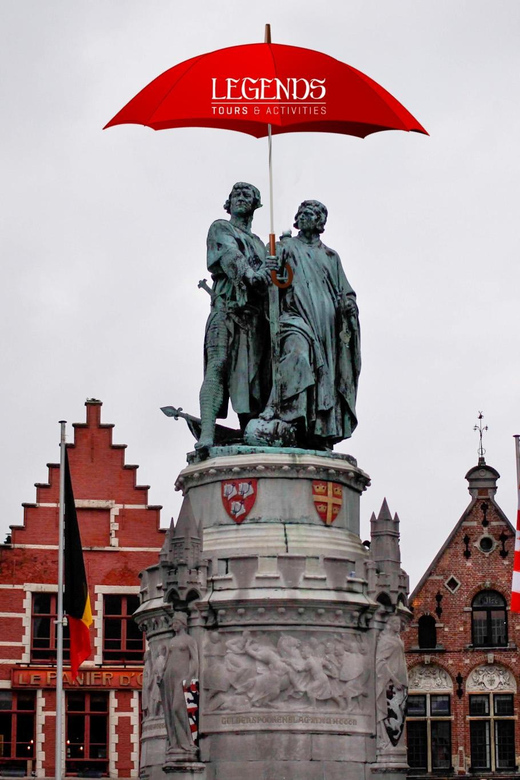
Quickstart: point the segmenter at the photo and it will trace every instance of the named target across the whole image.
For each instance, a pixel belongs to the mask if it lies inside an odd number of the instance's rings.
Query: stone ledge
[[[320,453],[313,451],[284,449],[274,452],[267,448],[211,448],[210,453],[211,457],[201,462],[192,463],[181,472],[175,484],[176,489],[185,492],[195,486],[221,481],[225,479],[250,478],[280,478],[293,479],[297,478],[320,479],[339,482],[361,493],[370,485],[370,477],[358,467],[355,459],[350,456],[337,453]]]

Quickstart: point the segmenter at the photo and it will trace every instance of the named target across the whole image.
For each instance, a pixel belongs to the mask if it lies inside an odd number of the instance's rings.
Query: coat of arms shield
[[[327,525],[332,525],[340,511],[342,504],[342,487],[339,483],[324,481],[313,481],[312,486],[312,491],[313,499],[317,513],[323,522]]]
[[[254,505],[257,494],[257,479],[238,479],[236,480],[226,480],[221,483],[221,488],[222,502],[225,510],[232,520],[238,524],[244,521]]]

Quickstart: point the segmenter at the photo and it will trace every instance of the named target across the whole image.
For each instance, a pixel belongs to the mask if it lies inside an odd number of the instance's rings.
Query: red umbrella
[[[427,133],[417,120],[386,90],[360,71],[321,52],[282,44],[258,43],[227,48],[194,57],[171,68],[155,79],[132,99],[105,127],[129,123],[146,125],[155,130],[183,127],[213,127],[244,132],[259,138],[267,136],[269,123],[273,134],[289,132],[332,132],[363,137],[378,131],[393,129]]]
[[[211,127],[239,131],[258,137],[269,136],[271,241],[274,241],[272,195],[271,134],[290,132],[331,132],[363,137],[376,132],[392,129],[427,133],[417,120],[386,90],[360,71],[323,53],[312,50],[270,42],[270,29],[266,25],[266,43],[235,46],[200,55],[174,66],[155,79],[132,99],[105,127],[129,123],[147,125],[155,130],[182,127]]]

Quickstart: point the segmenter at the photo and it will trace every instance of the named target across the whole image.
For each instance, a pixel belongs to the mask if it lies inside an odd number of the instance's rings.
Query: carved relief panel
[[[453,691],[453,683],[449,674],[441,667],[434,665],[421,665],[412,668],[409,673],[409,689],[415,691],[436,692],[434,691]]]
[[[203,646],[202,695],[203,731],[270,728],[305,728],[330,730],[332,715],[338,731],[365,730],[368,726],[370,713],[373,706],[373,661],[366,636],[355,632],[315,631],[293,629],[256,631],[246,629],[241,631],[216,631],[207,633]]]
[[[476,692],[494,692],[507,691],[516,693],[517,687],[513,673],[505,667],[493,664],[478,667],[471,672],[468,678],[466,687],[467,691]]]

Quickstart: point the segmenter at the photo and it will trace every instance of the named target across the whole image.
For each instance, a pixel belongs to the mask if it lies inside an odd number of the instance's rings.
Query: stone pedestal
[[[176,484],[186,497],[178,524],[189,530],[189,539],[202,540],[199,577],[191,564],[187,575],[175,550],[180,550],[178,534],[173,528],[161,559],[169,599],[176,610],[183,609],[190,615],[190,634],[198,641],[200,660],[199,749],[209,780],[229,780],[249,778],[297,780],[366,780],[373,768],[401,777],[406,767],[397,760],[387,762],[376,748],[376,686],[375,663],[377,639],[389,615],[405,602],[406,579],[398,563],[396,572],[380,570],[385,583],[393,582],[393,592],[378,600],[379,572],[359,536],[359,501],[370,480],[350,456],[289,450],[243,448],[213,448],[207,461],[192,463],[181,472]],[[185,585],[182,598],[175,582],[192,577],[192,586]],[[146,599],[142,602],[140,620],[146,613]],[[167,762],[164,771],[173,771]]]

